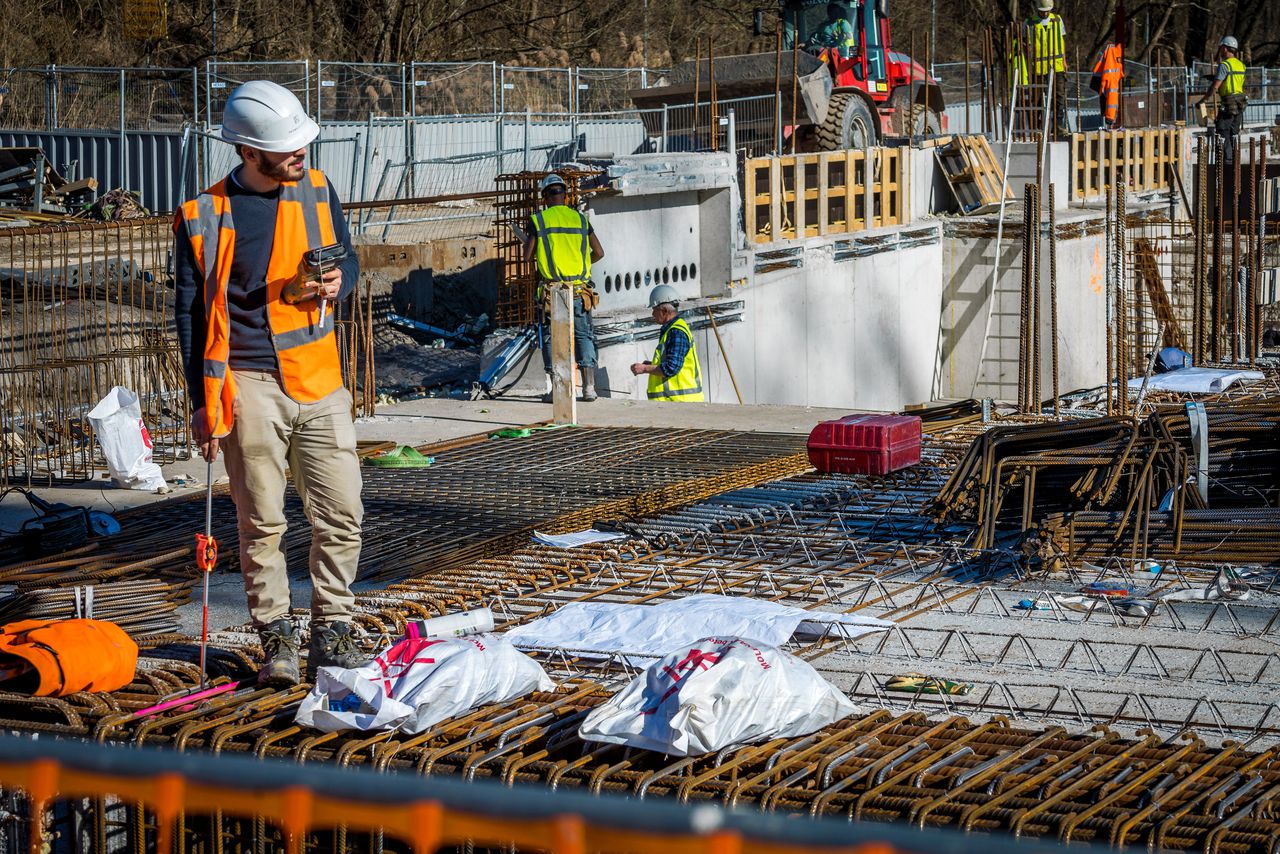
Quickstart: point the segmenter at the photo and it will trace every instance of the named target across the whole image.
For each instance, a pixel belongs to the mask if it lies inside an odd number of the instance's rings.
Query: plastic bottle
[[[489,608],[480,608],[460,613],[424,620],[411,621],[421,637],[456,637],[493,631],[495,624],[494,615]]]

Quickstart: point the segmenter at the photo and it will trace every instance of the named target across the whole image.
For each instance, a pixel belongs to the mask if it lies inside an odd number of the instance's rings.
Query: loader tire
[[[878,122],[860,95],[850,92],[841,92],[833,95],[830,99],[826,121],[816,129],[819,149],[829,151],[856,149],[865,149],[875,145],[878,139]]]

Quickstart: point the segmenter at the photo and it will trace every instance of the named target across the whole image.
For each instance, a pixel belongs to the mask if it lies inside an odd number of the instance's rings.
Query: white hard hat
[[[1049,12],[1053,10],[1054,6],[1054,0],[1038,0],[1037,5],[1037,10],[1041,12]]]
[[[1220,43],[1220,47],[1224,47],[1232,50],[1239,51],[1239,44],[1236,38],[1228,35],[1223,38]]]
[[[668,285],[657,285],[651,292],[649,298],[649,307],[654,308],[661,304],[668,303],[674,306],[678,306],[680,299],[678,292],[672,287]]]
[[[567,185],[564,179],[557,174],[551,173],[544,177],[540,184],[540,192],[544,194],[552,188],[557,186],[567,191]]]
[[[244,83],[233,91],[225,104],[221,134],[224,141],[234,144],[241,144],[272,153],[283,153],[296,151],[314,140],[319,132],[319,127],[306,113],[297,97],[285,87],[270,81],[256,80]]]

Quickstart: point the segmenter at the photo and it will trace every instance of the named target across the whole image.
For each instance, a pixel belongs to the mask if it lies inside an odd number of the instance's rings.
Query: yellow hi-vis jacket
[[[1031,71],[1034,76],[1041,77],[1047,76],[1051,70],[1057,73],[1065,72],[1065,28],[1061,17],[1055,13],[1050,13],[1046,20],[1028,20],[1025,27],[1027,45],[1031,55]]]
[[[536,246],[535,261],[542,282],[569,284],[576,291],[581,291],[590,280],[591,256],[589,239],[590,227],[586,216],[566,205],[555,205],[535,213],[532,218]]]
[[[659,366],[662,362],[667,339],[672,330],[679,329],[689,338],[690,346],[683,364],[675,376],[667,377],[657,374],[649,374],[647,395],[650,400],[669,401],[700,402],[705,400],[701,379],[700,367],[696,349],[690,327],[683,318],[678,318],[660,334],[652,363]]]
[[[343,378],[334,329],[334,312],[328,312],[321,324],[318,299],[290,305],[281,298],[284,287],[297,276],[305,251],[336,243],[329,205],[329,184],[319,170],[309,170],[301,181],[281,184],[273,244],[266,277],[268,322],[284,390],[297,403],[315,403],[342,387]],[[228,367],[230,348],[230,322],[227,304],[227,291],[235,245],[235,231],[225,178],[182,206],[181,225],[190,241],[199,273],[203,276],[207,331],[204,353],[204,383],[207,426],[212,437],[225,437],[232,430],[236,383]]]
[[[1229,57],[1221,62],[1220,66],[1226,66],[1226,74],[1218,90],[1219,94],[1223,96],[1238,95],[1243,93],[1246,67],[1242,61],[1235,57]]]

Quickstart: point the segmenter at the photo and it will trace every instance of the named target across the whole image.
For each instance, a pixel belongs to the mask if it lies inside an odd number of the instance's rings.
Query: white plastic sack
[[[167,487],[160,468],[153,460],[151,439],[143,421],[138,396],[124,387],[116,386],[93,408],[88,417],[107,462],[110,475],[118,487],[153,491]]]
[[[368,730],[395,729],[417,734],[440,722],[485,704],[512,700],[535,690],[553,690],[555,685],[539,664],[498,635],[488,634],[453,638],[405,638],[360,668],[321,667],[315,685],[300,706],[294,722],[328,732],[350,729]]]
[[[680,648],[650,666],[619,693],[587,715],[578,733],[582,739],[643,748],[674,756],[702,755],[733,745],[809,734],[857,712],[855,705],[807,663],[776,648],[743,638],[706,638]]]
[[[562,649],[578,652],[623,653],[632,656],[656,658],[681,645],[688,645],[704,637],[749,637],[770,646],[783,646],[795,633],[853,638],[891,628],[893,623],[870,616],[810,611],[767,600],[711,594],[697,594],[649,605],[597,602],[570,602],[552,614],[507,631],[504,636],[519,648]]]

